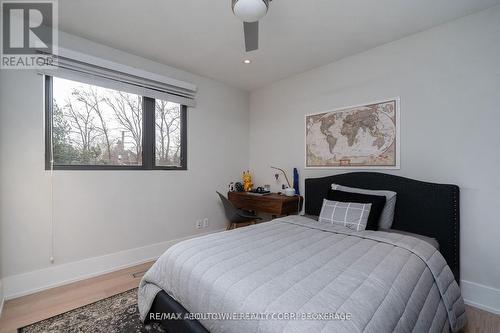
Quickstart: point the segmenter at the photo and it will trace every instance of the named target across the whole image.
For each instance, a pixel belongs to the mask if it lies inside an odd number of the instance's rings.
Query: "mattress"
[[[466,325],[465,306],[453,274],[438,250],[426,242],[411,236],[377,231],[356,231],[298,216],[289,216],[253,226],[209,235],[181,242],[167,250],[143,277],[138,292],[139,308],[142,320],[146,319],[156,294],[162,289],[193,314],[210,332],[456,332]]]

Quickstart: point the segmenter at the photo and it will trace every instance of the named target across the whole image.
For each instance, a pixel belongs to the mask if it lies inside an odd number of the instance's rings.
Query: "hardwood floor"
[[[463,333],[496,333],[500,332],[500,315],[496,315],[489,312],[478,309],[470,306],[466,306],[468,321],[468,325],[463,331]]]
[[[123,292],[137,287],[145,271],[149,269],[153,262],[149,262],[140,265],[63,286],[7,301],[4,305],[3,311],[0,320],[0,333],[14,333],[19,328],[54,316],[65,312],[97,301]]]
[[[4,306],[3,312],[0,321],[0,333],[14,333],[19,328],[59,314],[94,302],[137,287],[144,272],[151,266],[153,262],[147,263],[89,279],[30,295],[7,301]],[[471,307],[467,307],[469,323],[462,333],[500,333],[500,315],[496,315]]]

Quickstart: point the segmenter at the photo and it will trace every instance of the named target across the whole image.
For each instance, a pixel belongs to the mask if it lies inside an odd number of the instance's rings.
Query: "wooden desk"
[[[274,193],[267,195],[259,196],[261,195],[254,195],[244,192],[228,192],[228,198],[237,208],[257,212],[268,213],[275,217],[283,215],[298,214],[303,205],[303,197],[299,196],[290,197]]]

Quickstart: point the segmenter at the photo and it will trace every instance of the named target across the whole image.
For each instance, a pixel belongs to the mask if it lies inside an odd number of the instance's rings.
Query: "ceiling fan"
[[[243,21],[245,43],[245,47],[247,52],[253,51],[258,49],[259,21],[262,18],[266,15],[269,8],[269,3],[273,0],[232,0],[232,9],[234,14]]]

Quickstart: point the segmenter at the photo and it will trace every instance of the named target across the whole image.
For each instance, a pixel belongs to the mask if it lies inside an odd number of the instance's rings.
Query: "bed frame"
[[[435,184],[382,173],[368,172],[354,172],[319,178],[305,179],[305,213],[311,215],[319,215],[323,199],[333,183],[353,187],[376,190],[391,190],[397,192],[394,222],[392,228],[436,238],[440,246],[440,251],[454,274],[456,281],[460,282],[459,259],[459,187],[455,185]],[[160,291],[154,300],[150,313],[174,313],[189,314],[187,310],[164,291]],[[205,333],[209,331],[197,320],[162,320],[161,325],[169,332],[186,332]]]
[[[311,215],[319,215],[322,205],[322,201],[333,183],[346,186],[375,190],[389,190],[397,192],[394,221],[391,229],[401,230],[436,238],[440,246],[440,252],[446,260],[454,275],[458,284],[460,280],[459,241],[459,186],[453,185],[430,183],[388,174],[372,172],[354,172],[319,178],[305,179],[305,213]]]

